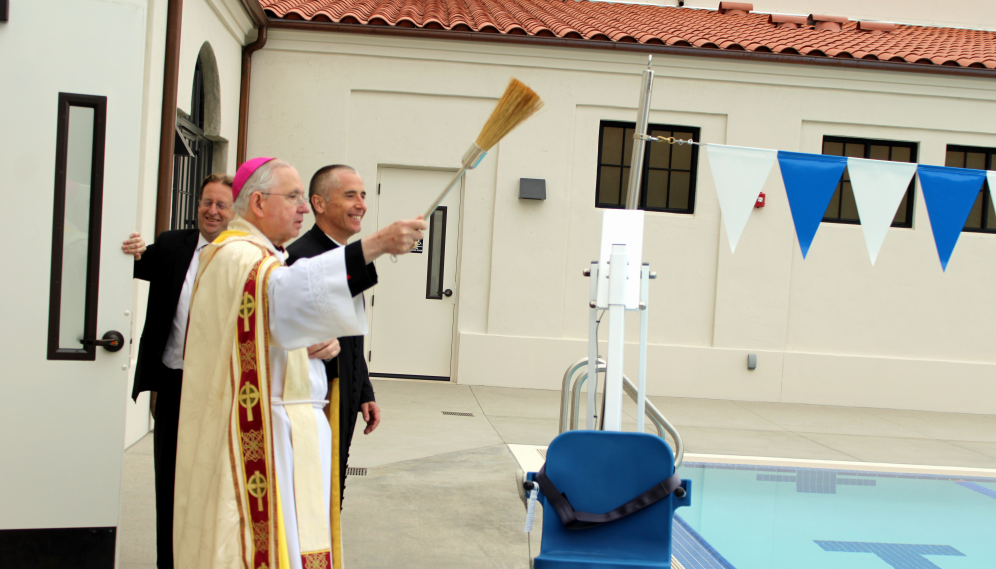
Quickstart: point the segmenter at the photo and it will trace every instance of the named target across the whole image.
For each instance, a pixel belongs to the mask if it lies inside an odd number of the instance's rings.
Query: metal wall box
[[[546,199],[546,188],[545,179],[540,179],[520,178],[519,199],[544,200]]]

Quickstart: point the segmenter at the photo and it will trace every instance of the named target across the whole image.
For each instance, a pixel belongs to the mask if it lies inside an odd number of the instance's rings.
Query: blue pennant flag
[[[846,157],[779,151],[778,158],[784,184],[803,257],[805,258],[836,188],[847,165]]]
[[[945,270],[954,248],[986,178],[987,171],[926,165],[918,165],[918,174],[933,233],[936,246],[942,266],[942,270]]]

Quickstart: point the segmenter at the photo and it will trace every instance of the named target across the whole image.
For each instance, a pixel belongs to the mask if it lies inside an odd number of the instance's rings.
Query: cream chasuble
[[[184,361],[184,378],[178,434],[174,519],[174,569],[325,569],[340,560],[338,508],[330,509],[340,486],[332,480],[334,436],[324,409],[328,388],[323,364],[308,359],[306,347],[338,337],[367,333],[361,296],[353,299],[349,290],[343,247],[285,267],[280,253],[253,225],[237,217],[217,240],[203,250],[192,297]]]

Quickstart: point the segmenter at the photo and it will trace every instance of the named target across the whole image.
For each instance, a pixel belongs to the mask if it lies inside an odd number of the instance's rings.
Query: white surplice
[[[322,255],[297,261],[293,266],[274,269],[270,277],[268,290],[269,302],[270,330],[273,341],[269,350],[271,360],[273,404],[274,455],[281,495],[282,508],[288,536],[288,550],[292,569],[301,569],[301,550],[295,538],[298,534],[293,487],[293,460],[290,423],[283,406],[278,403],[283,392],[283,382],[287,351],[322,343],[341,336],[362,335],[368,333],[362,296],[351,297],[346,278],[344,248],[336,248]],[[321,454],[326,518],[330,517],[329,507],[331,502],[332,432],[324,411],[328,389],[326,369],[321,360],[309,358],[309,373],[312,403],[318,425]]]

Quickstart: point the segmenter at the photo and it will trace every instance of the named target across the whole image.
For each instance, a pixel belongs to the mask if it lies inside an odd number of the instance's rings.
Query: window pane
[[[901,147],[897,146],[892,148],[891,160],[899,162],[912,162],[912,152],[911,148],[907,147]]]
[[[965,228],[978,229],[982,229],[983,195],[981,191],[976,199],[965,225]]]
[[[691,176],[690,172],[672,172],[671,175],[668,207],[671,209],[690,209],[689,199],[691,180]]]
[[[598,203],[603,204],[620,204],[620,188],[621,168],[613,166],[600,166],[600,174]]]
[[[430,217],[429,240],[429,255],[427,292],[426,299],[443,299],[442,286],[444,263],[443,264],[446,217],[446,208],[442,207],[434,210]]]
[[[651,169],[648,173],[648,179],[644,190],[646,193],[646,208],[661,209],[667,208],[667,194],[668,174],[668,170],[657,170]]]
[[[890,147],[883,145],[871,145],[869,156],[870,159],[883,160],[887,161],[890,160]]]
[[[671,145],[663,142],[650,143],[649,167],[654,168],[670,168],[670,163]],[[671,137],[671,131],[664,131],[652,130],[651,135],[655,137]]]
[[[965,164],[965,152],[952,151],[948,150],[946,154],[945,166],[963,168]]]
[[[850,182],[845,182],[841,184],[841,202],[840,219],[857,221],[859,218],[856,203]]]
[[[635,132],[635,128],[625,128],[623,135],[623,149],[622,164],[625,166],[629,166],[631,162],[632,154],[633,136]]]
[[[974,169],[980,169],[982,170],[986,169],[986,153],[970,152],[966,153],[965,168]]]
[[[906,192],[904,196],[893,220],[893,224],[898,224],[909,225],[909,221],[907,218],[907,210],[908,206],[909,192]]]
[[[824,218],[831,219],[838,219],[839,215],[841,195],[841,184],[839,183],[832,197],[825,213]]]
[[[851,157],[864,158],[865,146],[866,145],[858,143],[845,143],[845,156]]]
[[[837,142],[824,142],[823,154],[828,155],[839,156],[843,156],[843,143]]]
[[[619,205],[625,205],[627,199],[629,187],[629,178],[630,168],[625,166],[622,170],[622,185],[620,191]]]
[[[691,170],[692,162],[692,145],[677,145],[672,145],[671,167],[675,169],[686,170]]]
[[[994,207],[993,201],[989,192],[988,185],[984,185],[983,192],[985,192],[985,200],[987,203],[988,215],[986,224],[988,229],[996,229],[996,210]]]
[[[80,341],[83,337],[86,298],[87,262],[89,234],[91,170],[93,159],[93,132],[95,113],[93,108],[70,106],[68,126],[67,164],[65,187],[65,204],[62,267],[62,279],[59,330],[59,349],[81,350],[83,346]]]
[[[622,164],[623,133],[623,129],[618,127],[604,127],[602,137],[601,164],[609,164],[618,165]]]

